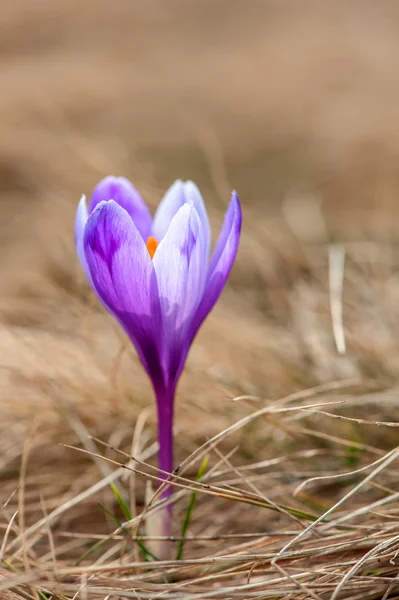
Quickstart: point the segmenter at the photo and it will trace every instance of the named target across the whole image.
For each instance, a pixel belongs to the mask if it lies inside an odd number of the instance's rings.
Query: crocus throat
[[[159,244],[159,242],[153,236],[149,236],[151,237],[148,237],[146,244],[148,251],[152,259],[154,255]]]

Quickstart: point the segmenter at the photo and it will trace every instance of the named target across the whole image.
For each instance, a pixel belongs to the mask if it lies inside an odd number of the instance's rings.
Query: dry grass
[[[195,598],[399,599],[397,380],[399,375],[398,250],[397,220],[399,127],[397,63],[399,19],[395,1],[338,3],[251,0],[246,9],[236,0],[150,2],[94,0],[33,3],[19,0],[0,7],[0,67],[4,94],[0,94],[1,293],[0,302],[0,479],[0,599],[38,599]],[[178,392],[176,418],[175,532],[175,549],[192,489],[199,493],[181,561],[143,563],[136,535],[149,547],[155,546],[148,527],[161,505],[156,497],[149,506],[145,483],[156,475],[155,415],[151,391],[132,348],[92,296],[77,264],[72,239],[73,219],[77,198],[110,172],[130,176],[154,208],[163,189],[176,177],[196,179],[205,193],[213,228],[218,229],[232,186],[238,189],[245,209],[241,249],[228,288],[195,342]],[[131,521],[119,530],[100,504],[124,520],[109,484],[113,480],[133,512]],[[194,482],[203,455],[210,457],[207,475],[198,483]]]
[[[199,502],[186,544],[186,557],[182,560],[146,562],[137,555],[135,531],[144,518],[149,518],[163,504],[155,499],[136,517],[117,530],[96,505],[101,499],[112,511],[118,510],[109,491],[109,481],[117,481],[121,491],[129,498],[129,486],[139,504],[143,478],[156,476],[156,470],[146,461],[153,454],[154,446],[140,447],[144,439],[136,438],[134,459],[100,443],[95,455],[103,454],[105,463],[97,463],[101,473],[67,446],[73,460],[66,466],[65,456],[62,461],[62,482],[55,480],[56,466],[50,448],[28,440],[23,451],[18,488],[13,488],[8,477],[8,497],[2,512],[7,518],[2,554],[4,565],[10,569],[0,586],[0,590],[13,590],[17,597],[37,597],[38,590],[55,598],[151,598],[159,596],[170,598],[323,598],[394,597],[398,590],[396,559],[398,550],[396,492],[398,448],[390,450],[367,444],[370,429],[384,430],[385,446],[389,445],[389,432],[398,427],[398,423],[345,417],[343,413],[357,414],[359,406],[389,413],[397,403],[395,391],[353,395],[360,382],[343,381],[294,394],[254,411],[209,440],[182,461],[173,479],[176,491],[173,497],[176,513],[176,543],[189,493],[196,489],[199,495]],[[256,463],[247,460],[237,467],[235,438],[249,433],[254,437],[268,439],[269,453],[257,452]],[[204,454],[211,458],[207,475],[198,484],[191,478]],[[69,415],[69,426],[74,430],[79,420]],[[327,427],[338,416],[342,422],[339,427]],[[149,545],[152,539],[141,534],[140,540]],[[280,441],[271,443],[276,431],[281,434]],[[34,460],[35,474],[29,472],[29,463]],[[235,402],[251,402],[250,398],[240,397]],[[91,442],[83,435],[83,447]],[[128,485],[134,472],[134,487]]]

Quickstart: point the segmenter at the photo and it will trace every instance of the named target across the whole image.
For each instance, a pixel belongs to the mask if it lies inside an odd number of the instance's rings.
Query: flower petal
[[[153,265],[145,244],[134,223],[124,209],[112,200],[100,203],[90,216],[85,229],[84,238],[84,250],[94,290],[107,308],[122,325],[133,342],[140,357],[154,384],[163,377],[160,368],[158,345],[161,329],[160,315],[156,279]]]
[[[78,206],[75,219],[75,241],[78,257],[87,277],[88,277],[90,281],[90,275],[87,264],[83,246],[83,240],[85,227],[88,219],[89,214],[88,212],[85,195],[82,195],[81,199]]]
[[[149,210],[147,206],[139,193],[127,178],[121,177],[108,176],[97,184],[93,192],[90,203],[89,212],[91,213],[98,204],[103,201],[113,200],[128,212],[144,240],[146,240],[151,232],[152,218]]]
[[[222,228],[213,253],[208,271],[206,287],[201,303],[192,321],[188,338],[188,343],[191,343],[203,321],[212,309],[219,297],[225,285],[235,259],[237,253],[240,237],[242,218],[241,206],[236,192],[233,192],[231,201],[227,210]]]
[[[156,250],[153,261],[157,279],[162,315],[164,338],[164,349],[165,371],[168,371],[172,381],[178,376],[185,358],[185,342],[190,323],[202,298],[206,281],[208,265],[204,258],[206,239],[201,221],[195,208],[192,204],[185,203],[178,211],[174,217],[163,239]]]
[[[164,237],[168,229],[173,218],[179,209],[186,203],[191,203],[193,204],[200,219],[204,232],[206,243],[204,251],[208,259],[209,255],[211,235],[209,222],[202,196],[197,186],[191,181],[185,181],[177,180],[166,192],[155,214],[152,229],[154,237],[159,241]]]

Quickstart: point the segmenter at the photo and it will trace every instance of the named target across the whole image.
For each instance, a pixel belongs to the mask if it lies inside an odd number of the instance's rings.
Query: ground
[[[252,0],[185,1],[17,0],[0,6],[0,203],[0,258],[1,510],[1,598],[193,598],[397,598],[397,421],[399,358],[398,268],[399,128],[399,8],[396,2]],[[198,495],[182,561],[148,567],[130,533],[110,536],[117,526],[106,510],[124,519],[108,481],[120,463],[129,460],[114,448],[143,459],[146,475],[117,472],[117,487],[134,512],[146,505],[145,483],[156,461],[154,401],[141,365],[122,333],[90,291],[76,258],[73,237],[74,215],[79,198],[107,174],[129,176],[154,211],[165,189],[177,178],[196,180],[204,195],[216,239],[232,189],[237,189],[243,208],[243,232],[237,261],[222,299],[207,320],[193,346],[178,391],[176,410],[176,463],[184,463],[179,475],[194,480],[203,455],[209,455],[207,486]],[[190,493],[185,479],[175,506],[175,535],[179,537]],[[90,554],[84,555],[99,540],[104,542]],[[85,455],[62,444],[88,450]],[[111,448],[87,437],[96,436]],[[310,532],[298,537],[313,522]]]

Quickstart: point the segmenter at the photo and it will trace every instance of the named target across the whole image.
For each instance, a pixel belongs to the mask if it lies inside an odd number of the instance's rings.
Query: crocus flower
[[[95,187],[88,208],[84,195],[78,207],[75,224],[75,235],[78,256],[89,281],[99,299],[125,330],[134,345],[154,388],[158,408],[159,468],[170,474],[173,469],[173,406],[176,387],[187,357],[189,349],[201,325],[222,292],[236,256],[239,242],[242,216],[238,197],[234,191],[218,239],[210,258],[211,234],[207,213],[199,190],[193,182],[176,181],[166,193],[153,218],[141,196],[126,178],[107,177]]]

